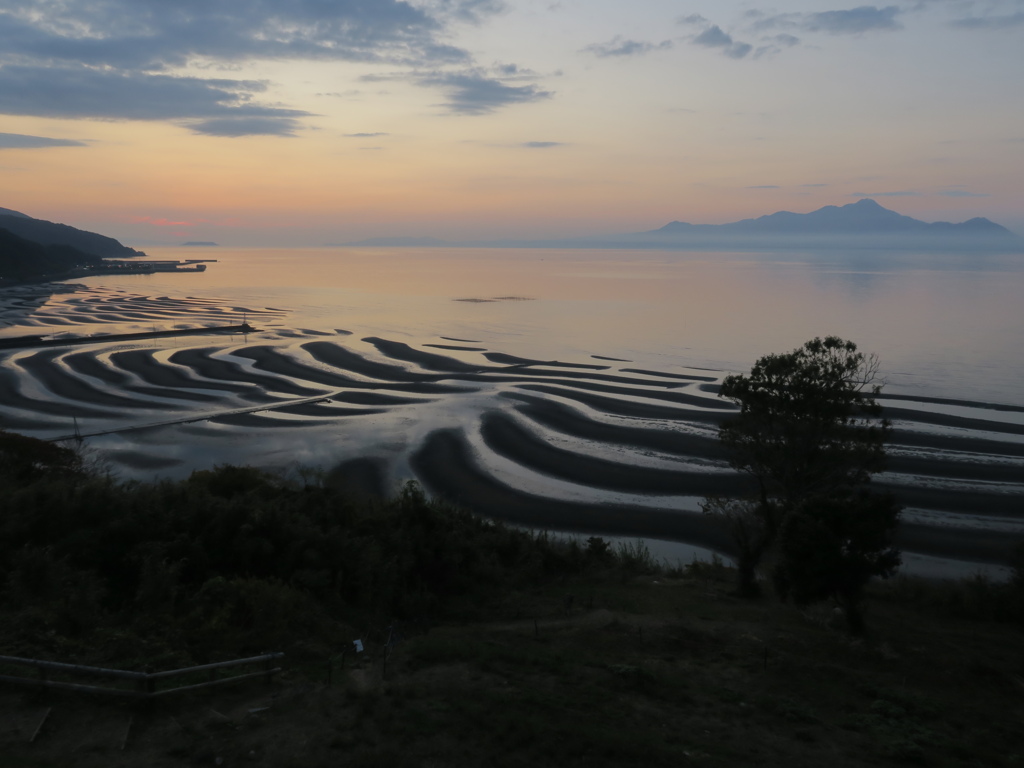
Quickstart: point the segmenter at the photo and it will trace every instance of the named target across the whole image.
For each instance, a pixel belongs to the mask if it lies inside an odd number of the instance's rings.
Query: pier
[[[232,334],[237,333],[246,334],[259,332],[261,330],[250,326],[247,322],[239,325],[219,326],[157,331],[60,338],[48,338],[44,336],[25,336],[6,338],[0,338],[0,350],[12,349],[69,346],[102,343],[145,340],[150,339],[211,334]]]

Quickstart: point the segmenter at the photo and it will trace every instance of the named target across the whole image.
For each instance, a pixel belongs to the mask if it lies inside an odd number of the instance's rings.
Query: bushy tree
[[[818,497],[805,501],[786,518],[780,536],[778,560],[772,575],[780,596],[791,597],[799,606],[831,598],[843,610],[850,633],[859,634],[865,629],[861,603],[864,588],[872,577],[887,578],[895,573],[901,561],[899,553],[891,544],[901,507],[890,493],[869,493],[863,489],[851,495]]]
[[[858,352],[855,343],[834,336],[813,339],[789,353],[768,355],[757,360],[749,375],[730,375],[723,382],[719,395],[732,400],[739,406],[739,414],[722,425],[718,436],[729,452],[731,466],[752,478],[756,492],[752,498],[738,501],[707,500],[704,510],[725,520],[733,534],[739,554],[741,594],[757,593],[756,570],[762,558],[787,528],[786,523],[798,509],[809,515],[819,502],[845,500],[845,514],[854,515],[859,507],[851,502],[874,473],[885,468],[885,442],[891,428],[875,399],[879,393],[877,357]]]
[[[792,352],[761,357],[754,365],[749,376],[731,375],[724,380],[719,395],[737,402],[741,413],[721,426],[719,438],[732,454],[731,465],[755,478],[762,504],[776,498],[784,508],[790,508],[809,496],[860,485],[868,481],[870,475],[884,468],[885,456],[884,443],[890,430],[875,399],[882,387],[876,383],[878,358],[859,353],[855,343],[832,336],[823,339],[815,338]]]

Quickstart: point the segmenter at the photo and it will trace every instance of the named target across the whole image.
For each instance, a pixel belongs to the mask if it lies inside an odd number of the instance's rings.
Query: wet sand
[[[338,480],[365,493],[389,493],[409,470],[430,490],[479,513],[538,528],[679,540],[729,553],[729,537],[706,516],[673,508],[672,498],[739,494],[745,489],[745,478],[727,468],[728,457],[717,440],[717,427],[736,411],[733,405],[715,397],[718,379],[705,373],[535,360],[471,345],[479,342],[442,337],[457,344],[407,343],[374,336],[345,338],[315,329],[279,329],[265,335],[163,351],[97,340],[94,346],[0,355],[0,426],[42,435],[66,434],[72,417],[98,431],[132,429],[106,452],[109,460],[139,471],[181,470],[188,459],[160,454],[160,444],[231,445],[258,465],[263,444],[280,454],[292,434],[328,438]],[[1024,426],[999,420],[999,413],[1024,409],[968,401],[900,396],[886,399],[886,416],[895,420],[888,472],[877,477],[876,487],[892,490],[907,507],[929,512],[902,523],[898,543],[913,553],[1000,563],[1024,534]],[[65,311],[89,324],[108,316],[138,320],[196,312],[223,321],[241,310],[213,302],[124,296],[75,301]],[[544,496],[540,478],[577,490],[572,501]],[[906,402],[973,409],[966,416],[902,406]],[[645,498],[646,505],[615,503],[614,493]],[[503,480],[486,468],[494,463],[509,469]],[[612,357],[590,355],[605,363],[625,362]]]
[[[430,491],[455,503],[514,524],[533,528],[608,534],[620,536],[655,537],[679,540],[727,553],[732,552],[732,542],[720,527],[701,514],[610,504],[590,504],[558,500],[531,494],[496,481],[473,461],[472,450],[461,434],[453,430],[441,430],[431,434],[413,458],[413,466]]]

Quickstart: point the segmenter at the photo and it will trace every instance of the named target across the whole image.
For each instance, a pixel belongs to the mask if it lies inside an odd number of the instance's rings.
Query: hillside
[[[145,256],[142,252],[125,246],[113,238],[79,229],[66,225],[33,218],[16,211],[0,208],[0,227],[22,238],[47,246],[54,245],[69,246],[89,255],[106,258],[127,258]]]
[[[66,273],[81,266],[98,263],[102,260],[97,256],[85,253],[73,247],[65,245],[45,245],[23,238],[0,226],[0,278],[16,280],[28,280]],[[0,219],[11,219],[10,215]]]

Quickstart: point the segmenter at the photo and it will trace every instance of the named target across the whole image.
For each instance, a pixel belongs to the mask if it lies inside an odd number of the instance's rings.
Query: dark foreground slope
[[[1016,766],[1021,759],[1022,631],[1008,622],[1011,591],[982,582],[940,585],[905,580],[879,586],[869,597],[870,636],[854,643],[833,626],[830,606],[803,611],[771,601],[743,602],[731,596],[732,572],[716,564],[660,569],[637,547],[612,552],[598,540],[562,546],[434,509],[413,491],[374,515],[317,502],[300,526],[258,501],[269,493],[284,498],[332,497],[325,489],[271,489],[252,471],[221,468],[175,488],[180,502],[201,505],[193,533],[168,542],[188,552],[129,546],[130,558],[113,556],[146,528],[120,515],[99,515],[63,539],[53,536],[48,554],[27,546],[6,578],[0,651],[126,669],[169,669],[197,660],[232,658],[256,650],[286,650],[285,671],[270,685],[252,681],[214,692],[163,699],[148,707],[0,686],[0,767],[244,765],[315,768],[330,766],[780,766]],[[33,556],[36,589],[51,589],[50,598],[11,605],[29,584],[21,575]],[[321,545],[314,530],[348,515],[353,523]],[[75,554],[91,550],[114,561],[83,569]],[[131,589],[99,581],[109,569],[118,569]],[[46,528],[69,523],[46,514],[34,534],[43,542]],[[381,578],[418,563],[414,579]],[[197,591],[195,573],[204,567],[212,574]],[[332,583],[322,573],[334,568],[346,574]],[[133,513],[154,522],[140,503]]]
[[[0,681],[0,767],[147,765],[387,766],[674,766],[695,762],[706,765],[1020,765],[1024,567],[1010,584],[973,583],[937,585],[904,580],[879,586],[869,596],[867,638],[853,642],[833,625],[830,606],[802,611],[770,600],[744,603],[731,596],[732,573],[715,562],[669,568],[653,563],[641,544],[613,549],[600,539],[563,542],[511,529],[430,501],[412,484],[390,502],[367,501],[341,476],[289,482],[250,468],[224,467],[194,473],[188,481],[122,485],[89,471],[80,453],[17,435],[0,433],[0,491],[6,503],[0,522],[0,654],[132,670],[161,670],[284,650],[286,670],[271,684],[248,682],[202,694],[180,694],[143,706],[67,693],[31,692]],[[0,676],[20,673],[0,658]]]

